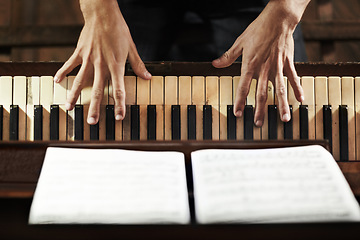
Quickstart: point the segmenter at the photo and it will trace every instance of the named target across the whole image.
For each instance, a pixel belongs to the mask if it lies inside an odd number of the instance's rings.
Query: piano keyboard
[[[234,140],[329,139],[335,160],[360,160],[360,77],[337,76],[333,77],[313,76],[302,76],[301,80],[306,100],[302,103],[297,102],[290,85],[284,80],[288,87],[288,99],[291,109],[292,120],[286,124],[280,121],[277,106],[277,98],[274,92],[274,87],[269,82],[266,113],[263,127],[258,128],[253,125],[255,102],[256,79],[252,81],[243,116],[242,118],[235,118],[233,114],[233,105],[236,90],[240,77],[235,75],[229,76],[214,75],[204,76],[173,76],[169,75],[155,76],[149,81],[129,75],[125,77],[126,103],[126,118],[122,121],[114,121],[114,101],[111,94],[111,84],[106,85],[99,123],[90,127],[86,122],[92,87],[84,87],[73,111],[65,111],[66,96],[74,81],[74,76],[69,76],[59,84],[54,84],[52,76],[17,76],[0,76],[0,141],[27,141],[50,140],[68,141],[129,140]]]

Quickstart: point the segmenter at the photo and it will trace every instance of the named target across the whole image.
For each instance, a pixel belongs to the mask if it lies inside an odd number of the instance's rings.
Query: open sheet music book
[[[360,221],[359,206],[338,166],[331,155],[321,146],[305,146],[300,147],[254,150],[228,150],[218,149],[194,151],[191,155],[193,178],[196,222],[203,224],[233,222],[256,223],[279,222]],[[172,223],[185,224],[190,222],[190,214],[186,179],[184,155],[178,152],[151,152],[110,149],[88,149],[48,148],[30,212],[29,224],[137,224]]]
[[[56,223],[61,224],[73,223],[90,224],[96,223],[115,224],[172,223],[188,223],[190,218],[184,161],[184,154],[177,152],[151,152],[131,151],[115,149],[82,149],[60,148],[48,148],[30,212],[29,223],[36,224]]]

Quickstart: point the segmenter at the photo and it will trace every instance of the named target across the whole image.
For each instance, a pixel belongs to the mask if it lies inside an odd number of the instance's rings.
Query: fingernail
[[[235,114],[235,116],[240,117],[242,117],[242,111],[241,110],[237,110]]]
[[[302,102],[306,99],[305,98],[304,96],[301,96],[300,100],[301,98],[301,102]]]
[[[115,118],[115,119],[119,121],[120,120],[122,120],[122,116],[119,114],[117,114]]]
[[[283,114],[282,121],[287,122],[290,120],[290,115],[288,113],[284,113],[286,114]]]
[[[70,103],[66,103],[65,106],[65,107],[67,110],[71,110],[72,109],[72,105]]]
[[[88,117],[88,124],[92,125],[96,124],[96,119],[94,117],[90,117],[89,119]]]
[[[212,62],[216,64],[220,63],[220,59],[216,59]]]
[[[54,78],[54,82],[59,82],[59,79],[56,75]]]
[[[151,78],[153,76],[148,72],[146,70],[145,75],[146,78]]]
[[[263,123],[261,120],[257,120],[255,123],[255,124],[257,127],[261,127]]]

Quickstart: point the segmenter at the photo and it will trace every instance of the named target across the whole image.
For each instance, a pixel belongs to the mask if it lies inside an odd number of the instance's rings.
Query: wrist
[[[118,4],[116,0],[79,0],[80,6],[85,22],[91,21],[91,20],[110,16],[114,14],[119,14],[120,12]]]
[[[306,8],[310,0],[270,0],[267,6],[265,7],[269,9],[270,14],[276,15],[277,17],[282,19],[283,23],[287,25],[290,29],[295,29],[296,25],[299,23]]]

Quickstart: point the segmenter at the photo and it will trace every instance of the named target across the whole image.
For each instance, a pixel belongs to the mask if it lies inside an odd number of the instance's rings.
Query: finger
[[[61,82],[66,76],[68,74],[77,66],[81,63],[81,60],[76,51],[73,54],[63,65],[57,72],[54,77],[54,81],[57,83]]]
[[[213,60],[212,65],[217,68],[222,68],[230,66],[242,53],[243,50],[241,46],[240,45],[239,40],[237,40],[230,49],[223,54],[220,58]]]
[[[151,75],[146,68],[145,65],[141,59],[136,49],[135,45],[134,43],[129,52],[129,54],[128,59],[135,74],[140,77],[146,80],[150,80],[152,76]]]
[[[89,64],[87,63],[83,63],[78,73],[75,78],[71,89],[67,97],[66,109],[68,110],[72,110],[74,107],[79,96],[84,85],[84,81],[91,76],[91,71],[92,71],[91,67],[93,67]]]
[[[91,94],[91,98],[87,120],[88,124],[92,125],[96,124],[99,120],[100,112],[100,107],[102,99],[103,99],[104,91],[106,76],[105,78],[104,69],[99,65],[95,65],[94,68],[95,72],[94,81]]]
[[[111,74],[112,85],[114,102],[114,111],[115,119],[118,120],[123,120],[125,116],[126,112],[125,101],[125,93],[124,78],[125,68],[124,70],[125,63],[122,64],[112,65],[109,66]]]
[[[290,119],[290,111],[287,99],[287,91],[282,71],[283,71],[283,65],[278,63],[277,74],[276,72],[275,79],[275,91],[277,96],[278,102],[278,106],[280,117],[283,122],[288,122]]]
[[[300,102],[304,101],[304,92],[302,87],[300,83],[300,79],[297,74],[293,61],[292,61],[288,59],[285,63],[285,66],[284,71],[291,85],[294,92],[294,94],[297,100]]]
[[[262,76],[261,78],[260,76],[257,83],[256,96],[255,113],[254,118],[254,122],[257,127],[261,127],[263,125],[264,121],[265,114],[265,110],[267,99],[268,81],[268,77]]]
[[[244,108],[246,103],[246,99],[249,92],[250,86],[252,80],[253,74],[249,72],[241,71],[245,73],[241,75],[239,83],[236,91],[236,95],[234,103],[234,115],[237,117],[241,117],[243,114]]]

